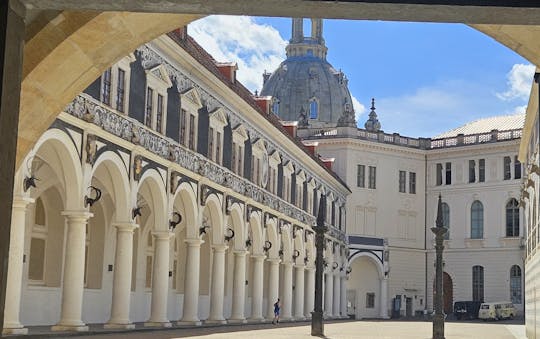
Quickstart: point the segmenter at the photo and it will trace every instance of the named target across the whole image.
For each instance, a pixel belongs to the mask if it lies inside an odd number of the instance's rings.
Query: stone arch
[[[64,132],[58,129],[50,129],[44,133],[35,145],[32,156],[38,156],[50,167],[57,177],[63,187],[64,208],[67,210],[81,210],[84,208],[82,187],[83,177],[79,154],[71,138]]]
[[[147,203],[148,203],[153,215],[153,227],[152,231],[159,231],[168,230],[168,223],[166,210],[167,204],[167,197],[164,185],[162,179],[157,170],[150,169],[144,172],[138,184],[137,193],[143,196]]]
[[[315,238],[314,234],[310,233],[307,236],[307,240],[305,245],[306,251],[306,256],[308,259],[308,266],[314,266],[316,257]]]
[[[281,241],[283,246],[282,251],[283,249],[283,255],[282,257],[283,261],[293,260],[292,259],[293,249],[292,228],[291,224],[285,224],[281,226]]]
[[[270,242],[271,242],[272,246],[268,252],[267,254],[269,258],[277,258],[279,255],[279,247],[280,247],[278,234],[277,229],[276,219],[274,218],[268,218],[266,222],[266,240]]]
[[[370,259],[375,265],[377,269],[379,276],[380,280],[384,278],[384,269],[383,265],[381,261],[376,255],[371,252],[365,251],[357,251],[350,256],[348,265],[351,266],[355,259],[362,257],[366,257]]]
[[[231,206],[230,211],[228,217],[228,223],[225,227],[224,232],[230,227],[234,232],[234,237],[229,244],[229,248],[232,250],[242,250],[245,248],[246,230],[245,224],[243,216],[245,215],[243,205],[236,203]]]
[[[262,219],[261,212],[257,211],[253,211],[249,217],[249,228],[251,232],[251,253],[257,255],[265,254],[263,252],[264,241],[263,236],[262,225]]]
[[[130,191],[129,176],[122,160],[117,154],[111,151],[109,151],[100,155],[93,166],[91,174],[91,178],[105,176],[107,176],[99,181],[106,190],[112,195],[114,203],[115,211],[116,221],[121,222],[125,222],[131,220],[130,205]],[[99,173],[104,171],[106,173]]]
[[[301,264],[299,263],[303,263],[304,259],[306,256],[306,248],[304,240],[304,234],[303,229],[299,228],[295,229],[297,230],[293,230],[293,240],[294,250],[296,250],[299,252],[299,256],[296,259],[296,263]]]
[[[208,234],[209,234],[209,240],[211,240],[211,244],[222,244],[224,241],[224,224],[222,208],[222,204],[221,197],[216,194],[211,194],[206,200],[203,211],[203,220],[206,216],[208,218],[207,222],[209,223],[210,227]]]
[[[199,227],[198,223],[199,207],[198,208],[196,193],[192,184],[188,182],[181,182],[173,195],[173,211],[180,210],[184,213],[180,213],[182,218],[181,222],[177,227],[176,233],[185,229],[186,237],[190,239],[196,239],[199,235]]]

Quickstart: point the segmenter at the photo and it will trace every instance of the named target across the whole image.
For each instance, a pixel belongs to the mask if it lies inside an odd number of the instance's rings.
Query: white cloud
[[[361,103],[357,99],[355,96],[351,95],[352,102],[355,113],[355,118],[357,122],[357,124],[361,125],[360,120],[361,115],[363,115],[366,111],[366,106]]]
[[[251,91],[260,90],[262,86],[262,75],[265,70],[272,71],[277,68],[281,61],[285,59],[285,50],[286,42],[275,28],[268,25],[258,24],[253,17],[221,16],[209,16],[190,24],[188,28],[189,34],[209,53],[219,62],[238,62],[237,79]]]
[[[509,113],[510,114],[524,114],[526,112],[527,106],[528,105],[520,105],[522,106],[517,106],[512,109],[514,110],[510,110]]]
[[[504,100],[509,100],[518,99],[525,100],[529,97],[533,77],[535,70],[535,66],[528,64],[514,64],[511,70],[507,75],[507,83],[508,89],[504,92],[496,94],[499,99]]]

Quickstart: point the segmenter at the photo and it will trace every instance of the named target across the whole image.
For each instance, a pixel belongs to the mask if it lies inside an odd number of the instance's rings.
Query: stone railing
[[[431,139],[431,149],[443,148],[450,147],[479,144],[491,142],[504,141],[510,140],[517,139],[521,138],[522,134],[522,129],[515,129],[513,130],[509,130],[503,131],[493,130],[488,133],[484,133],[468,135],[458,134],[457,136],[453,137],[438,139]]]
[[[145,126],[138,121],[123,114],[114,111],[100,102],[85,94],[80,94],[66,107],[65,112],[76,117],[96,125],[108,132],[132,143],[141,146],[150,152],[175,163],[220,185],[231,189],[236,192],[308,225],[313,226],[316,222],[316,217],[291,204],[244,178],[239,176],[230,170],[211,161],[202,155],[183,146],[171,139],[159,134]],[[332,235],[341,240],[345,240],[345,234],[332,226]]]

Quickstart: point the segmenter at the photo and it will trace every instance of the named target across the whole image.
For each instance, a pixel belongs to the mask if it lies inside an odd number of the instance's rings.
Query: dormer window
[[[125,89],[126,77],[126,72],[122,69],[118,68],[118,78],[116,92],[117,92],[116,101],[116,109],[120,112],[125,112],[125,98],[126,92],[125,94],[126,88]]]
[[[222,156],[223,134],[224,127],[227,125],[227,121],[226,116],[222,108],[218,108],[210,114],[209,119],[208,147],[208,153],[207,157],[218,164],[222,164]]]
[[[102,80],[102,84],[101,89],[102,87],[101,96],[101,101],[105,104],[110,106],[111,98],[112,75],[112,70],[113,69],[109,68],[103,73]]]
[[[243,126],[241,124],[233,130],[233,139],[232,156],[232,160],[231,165],[233,172],[243,177],[244,171],[244,153],[245,145],[244,147],[245,142],[248,138],[247,132]],[[250,161],[250,159],[247,160]]]
[[[268,179],[268,175],[267,171],[268,165],[268,160],[267,151],[263,140],[259,139],[253,144],[252,150],[252,181],[256,184],[260,186],[265,187],[267,183]]]
[[[167,97],[167,89],[171,87],[172,83],[163,64],[146,71],[147,75],[147,90],[145,116],[145,125],[155,130],[159,133],[164,133],[166,127]]]
[[[291,186],[292,180],[291,178],[294,171],[294,168],[290,160],[283,167],[283,190],[282,188],[283,195],[283,199],[289,202],[291,201]]]
[[[180,95],[181,99],[180,124],[179,137],[180,143],[192,150],[196,151],[196,146],[198,122],[198,110],[202,108],[202,104],[199,93],[196,89],[192,88]]]
[[[272,107],[272,111],[275,115],[279,115],[279,106],[280,102],[276,97],[273,101]]]
[[[125,113],[129,103],[129,87],[128,85],[130,81],[130,64],[136,59],[132,53],[123,58],[104,72],[102,76],[101,91],[101,101],[105,104],[114,108],[119,112]]]
[[[309,108],[310,106],[310,119],[318,119],[318,101],[314,98],[310,100]]]
[[[279,151],[274,151],[270,156],[268,162],[268,179],[267,190],[274,194],[277,194],[277,183],[278,179],[277,175],[278,171],[278,166],[281,162],[281,158],[278,152]]]
[[[304,190],[304,183],[306,178],[305,175],[304,171],[301,170],[296,176],[296,193],[295,202],[297,207],[301,209],[303,208]]]

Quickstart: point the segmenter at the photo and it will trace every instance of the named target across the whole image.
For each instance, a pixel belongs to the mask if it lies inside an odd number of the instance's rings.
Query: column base
[[[250,323],[264,323],[268,321],[268,320],[262,317],[258,318],[251,318],[247,319],[247,322]]]
[[[176,322],[176,325],[181,326],[201,326],[202,324],[203,323],[199,320],[181,320]]]
[[[303,321],[307,319],[303,316],[295,316],[294,319],[294,321]]]
[[[149,322],[145,322],[144,325],[146,327],[159,327],[168,328],[172,327],[172,324],[169,322],[157,322],[147,321]]]
[[[135,328],[135,324],[131,323],[108,323],[104,324],[104,326],[105,329],[133,329]]]
[[[24,335],[28,334],[28,328],[21,327],[19,328],[4,328],[2,332],[2,335],[9,335],[11,334]]]
[[[227,323],[232,324],[244,324],[248,322],[246,319],[229,319],[228,318]]]
[[[90,328],[86,325],[63,325],[59,324],[51,327],[52,332],[53,331],[58,331],[77,332],[87,332]]]
[[[227,320],[223,319],[224,320],[219,320],[209,319],[204,321],[205,324],[219,324],[224,325],[222,324],[227,324]]]

